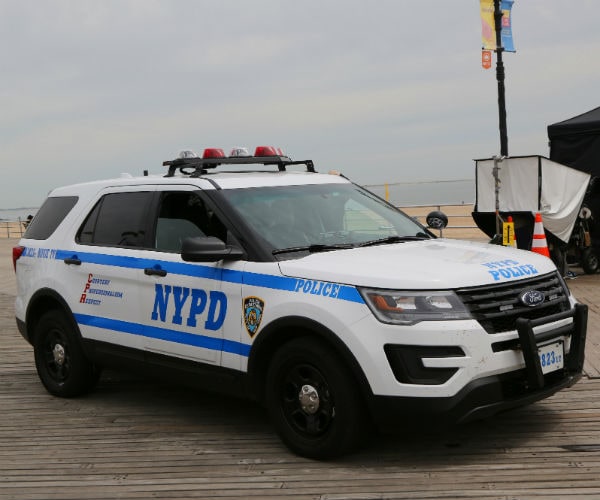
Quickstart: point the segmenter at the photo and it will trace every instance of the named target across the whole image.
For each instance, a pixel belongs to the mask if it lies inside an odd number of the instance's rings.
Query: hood
[[[532,252],[483,243],[448,239],[434,239],[421,241],[400,243],[317,253],[298,259],[282,261],[278,264],[283,275],[296,278],[316,280],[360,286],[391,289],[406,289],[417,290],[450,289],[490,284],[518,280],[547,273],[556,269],[551,259]]]

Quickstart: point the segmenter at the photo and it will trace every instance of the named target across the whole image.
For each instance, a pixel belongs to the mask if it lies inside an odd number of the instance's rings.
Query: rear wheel
[[[329,458],[347,453],[358,447],[364,439],[369,428],[365,411],[358,387],[350,371],[341,363],[336,355],[327,345],[310,338],[299,338],[288,343],[277,351],[268,370],[266,385],[266,404],[270,417],[282,440],[291,450],[300,455],[312,458]]]
[[[581,254],[581,265],[583,269],[586,274],[595,274],[598,270],[600,266],[600,261],[595,251],[591,248],[585,248]]]
[[[72,397],[84,394],[94,388],[98,380],[100,372],[86,357],[73,326],[64,313],[57,310],[51,310],[43,314],[35,328],[34,349],[35,363],[39,378],[49,393],[63,397]]]

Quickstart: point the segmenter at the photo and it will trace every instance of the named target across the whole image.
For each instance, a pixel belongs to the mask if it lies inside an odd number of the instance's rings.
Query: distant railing
[[[0,221],[0,238],[18,238],[22,237],[26,229],[27,221],[20,218],[16,220],[10,220]]]
[[[427,180],[398,182],[379,184],[365,184],[363,187],[383,198],[387,201],[397,206],[415,206],[420,204],[424,206],[424,201],[436,204],[440,204],[446,206],[457,204],[465,205],[474,200],[475,186],[474,179],[461,179],[426,181]]]

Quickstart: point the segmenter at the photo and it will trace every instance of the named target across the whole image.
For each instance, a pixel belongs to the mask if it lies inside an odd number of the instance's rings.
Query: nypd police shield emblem
[[[250,336],[253,337],[257,331],[260,325],[262,319],[264,307],[264,301],[257,297],[252,296],[244,298],[243,303],[244,324],[247,331]]]

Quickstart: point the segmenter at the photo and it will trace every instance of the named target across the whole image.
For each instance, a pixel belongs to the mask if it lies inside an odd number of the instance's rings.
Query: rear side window
[[[44,240],[50,237],[58,227],[62,221],[76,204],[79,198],[75,196],[68,196],[64,197],[51,197],[47,198],[27,228],[24,234],[24,238],[40,240]]]
[[[96,205],[86,219],[78,234],[77,241],[82,244],[129,247],[146,247],[149,206],[153,194],[149,192],[130,192],[128,193],[114,193],[105,195]]]

